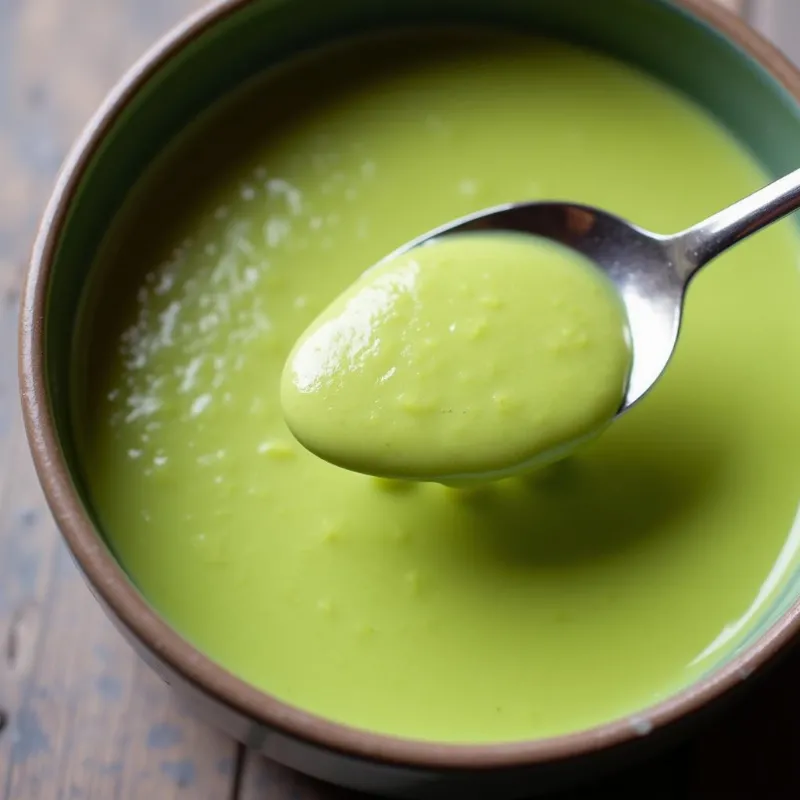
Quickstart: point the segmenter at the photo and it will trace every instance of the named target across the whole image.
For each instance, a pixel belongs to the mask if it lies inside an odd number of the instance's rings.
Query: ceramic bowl
[[[462,746],[403,740],[345,727],[290,706],[239,680],[185,642],[142,598],[111,555],[94,523],[77,470],[70,411],[70,350],[79,302],[97,246],[138,175],[191,118],[254,74],[300,51],[344,36],[400,26],[448,23],[508,26],[568,39],[609,53],[652,74],[693,98],[726,125],[772,174],[788,172],[800,162],[800,75],[777,51],[732,16],[705,0],[384,0],[223,0],[188,20],[149,52],[123,79],[87,127],[61,173],[38,234],[22,303],[20,356],[22,396],[28,436],[40,479],[55,517],[69,547],[100,602],[138,652],[206,718],[246,744],[287,765],[330,782],[376,794],[410,797],[506,798],[527,796],[608,770],[683,733],[722,698],[731,696],[793,640],[800,626],[798,581],[780,598],[747,642],[713,673],[669,699],[632,717],[562,737],[502,745]]]

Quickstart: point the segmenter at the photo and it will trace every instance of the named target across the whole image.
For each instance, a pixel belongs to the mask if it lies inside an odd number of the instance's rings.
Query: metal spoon
[[[685,294],[690,281],[700,268],[729,248],[756,232],[800,208],[800,170],[797,170],[687,230],[669,236],[652,233],[600,209],[567,202],[538,202],[511,204],[486,209],[451,222],[407,243],[389,255],[390,259],[440,236],[477,231],[508,231],[544,237],[576,250],[603,270],[617,287],[627,310],[633,351],[632,367],[626,394],[618,413],[626,411],[652,388],[667,366],[677,343]]]

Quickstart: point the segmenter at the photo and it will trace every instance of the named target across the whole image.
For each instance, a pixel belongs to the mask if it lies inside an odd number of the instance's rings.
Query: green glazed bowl
[[[722,698],[734,695],[794,638],[800,626],[800,580],[793,580],[740,649],[696,684],[635,716],[563,737],[499,745],[452,745],[398,739],[343,726],[294,708],[244,683],[197,651],[166,624],[138,593],[105,546],[80,479],[71,426],[71,350],[79,305],[98,245],[138,176],[191,119],[251,76],[298,52],[345,36],[401,26],[449,24],[497,25],[556,36],[599,49],[631,63],[684,92],[718,118],[776,176],[800,164],[800,75],[780,54],[731,15],[705,0],[340,0],[221,0],[192,18],[152,50],[129,72],[88,126],[63,169],[41,225],[27,279],[21,317],[20,362],[23,405],[30,444],[44,490],[65,539],[101,604],[144,659],[193,703],[199,713],[246,744],[291,767],[349,788],[401,797],[509,798],[526,796],[584,780],[642,754],[687,730]]]

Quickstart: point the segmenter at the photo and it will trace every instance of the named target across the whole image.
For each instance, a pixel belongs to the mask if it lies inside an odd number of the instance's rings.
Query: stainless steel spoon
[[[633,356],[631,372],[626,394],[618,414],[627,410],[650,390],[666,368],[677,343],[685,294],[690,281],[700,268],[732,246],[800,207],[800,170],[797,170],[687,230],[669,236],[650,232],[597,208],[566,202],[538,202],[511,204],[490,208],[453,221],[407,243],[389,255],[389,259],[438,237],[458,233],[495,230],[532,234],[553,240],[583,254],[607,274],[617,287],[626,307],[630,328]]]

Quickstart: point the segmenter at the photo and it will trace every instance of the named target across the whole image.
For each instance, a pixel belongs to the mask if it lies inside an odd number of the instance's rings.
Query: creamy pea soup
[[[431,483],[391,482],[339,469],[303,450],[283,422],[278,391],[282,367],[295,341],[317,315],[365,269],[414,236],[461,215],[501,202],[562,197],[595,204],[658,231],[679,230],[757,188],[766,178],[734,141],[688,100],[621,63],[564,44],[483,32],[474,35],[418,34],[354,43],[307,57],[263,78],[195,125],[141,181],[100,253],[76,373],[79,445],[94,511],[111,547],[145,597],[183,636],[241,678],[297,706],[345,723],[397,735],[463,742],[514,740],[569,732],[636,712],[695,680],[722,660],[762,617],[795,564],[800,446],[800,279],[795,228],[782,223],[754,237],[710,266],[692,285],[676,357],[653,392],[580,454],[538,474],[466,491]]]
[[[500,477],[537,468],[567,454],[605,428],[621,406],[632,363],[626,312],[615,286],[600,269],[574,251],[537,236],[492,232],[443,236],[377,264],[334,300],[301,336],[289,356],[282,375],[281,404],[290,431],[312,452],[339,466],[384,477],[463,482]]]

